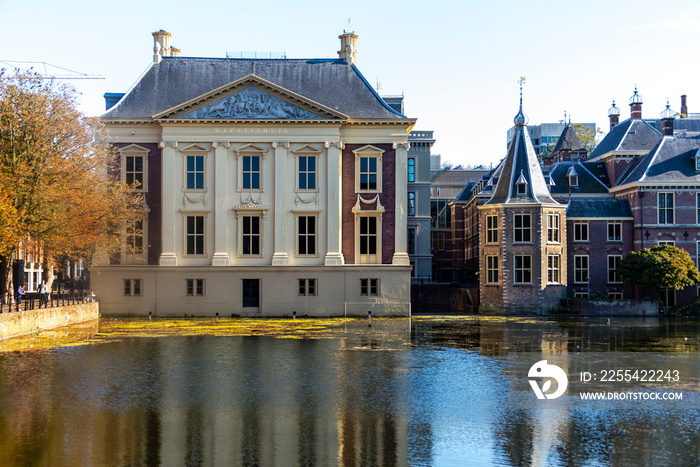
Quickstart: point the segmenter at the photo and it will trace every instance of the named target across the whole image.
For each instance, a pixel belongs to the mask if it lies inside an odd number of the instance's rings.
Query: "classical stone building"
[[[406,315],[409,311],[410,264],[407,252],[407,167],[408,135],[415,122],[390,108],[374,91],[356,67],[356,34],[341,34],[341,50],[337,59],[246,59],[186,58],[170,45],[170,34],[161,30],[154,35],[154,62],[127,94],[106,96],[113,105],[103,117],[112,142],[121,156],[121,176],[143,194],[148,208],[141,222],[124,233],[128,249],[92,274],[102,313],[176,315],[356,315]]]

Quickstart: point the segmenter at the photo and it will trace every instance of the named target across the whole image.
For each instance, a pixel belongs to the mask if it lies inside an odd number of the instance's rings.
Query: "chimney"
[[[634,94],[629,100],[631,111],[631,119],[642,119],[642,105],[643,101],[642,96],[638,94],[637,87],[635,86]]]
[[[159,63],[163,57],[171,56],[171,50],[170,43],[171,33],[165,31],[161,29],[160,31],[153,32],[152,35],[154,39],[154,45],[153,49],[154,53],[153,59],[154,63]]]
[[[673,123],[676,116],[676,112],[671,109],[667,98],[666,108],[662,111],[660,115],[662,120],[662,134],[665,136],[673,136]]]
[[[612,130],[614,126],[616,126],[619,122],[620,109],[616,107],[614,99],[613,98],[612,106],[608,111],[608,116],[610,120],[610,130]]]
[[[171,56],[174,57],[179,57],[181,54],[181,49],[176,48],[171,46]]]
[[[681,99],[681,104],[680,117],[683,118],[687,118],[688,113],[687,104],[687,96],[682,94]]]
[[[340,50],[336,53],[338,53],[340,59],[345,59],[349,65],[356,64],[357,56],[356,42],[358,37],[354,32],[346,32],[344,31],[342,35],[338,36],[341,41],[341,45]]]

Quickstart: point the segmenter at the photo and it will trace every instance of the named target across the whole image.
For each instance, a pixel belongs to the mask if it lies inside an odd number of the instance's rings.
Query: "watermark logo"
[[[538,399],[555,399],[561,396],[566,390],[568,383],[568,379],[566,373],[558,366],[551,364],[547,364],[547,360],[541,360],[533,365],[528,372],[528,378],[544,378],[541,389],[537,380],[529,379],[529,382]],[[553,393],[548,393],[552,386],[552,379],[556,380],[556,389]]]

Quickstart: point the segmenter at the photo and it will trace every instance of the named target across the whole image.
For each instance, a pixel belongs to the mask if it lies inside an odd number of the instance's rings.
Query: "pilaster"
[[[411,143],[394,143],[395,157],[394,183],[395,189],[395,249],[392,261],[393,265],[410,265],[410,260],[407,251],[407,208],[408,204],[407,185],[408,181],[407,170],[407,153]]]
[[[344,142],[326,142],[325,145],[327,149],[327,166],[326,187],[328,212],[327,219],[327,250],[324,262],[325,265],[344,265],[344,259],[342,252],[342,207],[341,203],[342,197],[342,172],[341,151],[344,147]]]
[[[214,248],[214,253],[212,261],[212,266],[230,266],[230,259],[227,248],[228,242],[228,226],[227,195],[228,153],[229,143],[219,143],[215,142],[211,144],[215,148],[214,163]]]
[[[180,198],[176,192],[175,182],[176,168],[175,160],[178,143],[161,141],[159,146],[163,149],[162,154],[162,178],[161,182],[162,190],[162,251],[159,260],[159,266],[177,266],[178,263],[175,234],[175,200]]]
[[[287,166],[288,150],[290,146],[290,142],[273,142],[274,154],[274,230],[273,238],[274,248],[271,265],[288,265],[290,261],[287,249],[287,229],[286,220],[288,208],[287,207],[287,177],[288,179]]]

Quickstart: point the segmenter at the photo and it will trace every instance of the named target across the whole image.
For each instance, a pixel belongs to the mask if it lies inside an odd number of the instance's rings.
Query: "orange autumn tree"
[[[11,75],[3,71],[0,74],[0,220],[4,227],[0,233],[0,255],[6,266],[22,239],[31,239],[41,245],[46,259],[64,256],[83,259],[89,262],[98,248],[108,253],[116,251],[121,247],[121,233],[141,216],[142,198],[112,176],[117,160],[106,140],[103,128],[98,120],[85,117],[77,109],[77,92],[71,87],[28,73]]]

